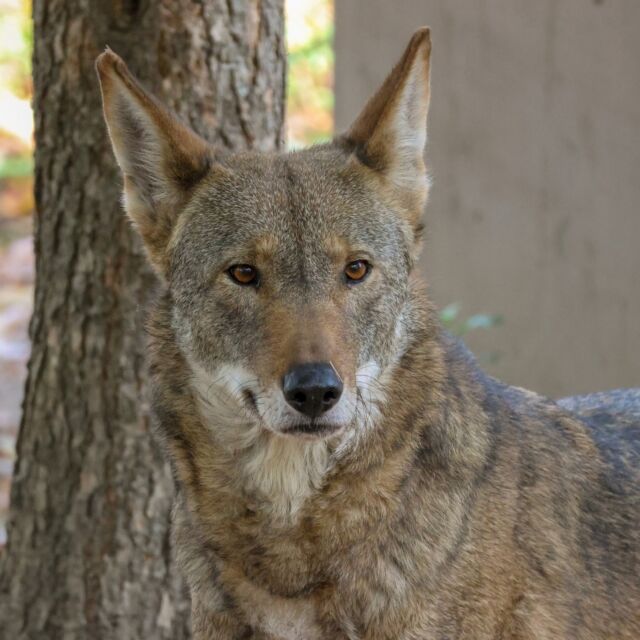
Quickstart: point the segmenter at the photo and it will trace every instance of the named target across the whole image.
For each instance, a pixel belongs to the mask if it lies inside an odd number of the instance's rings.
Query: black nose
[[[339,400],[343,390],[343,384],[334,367],[328,363],[308,363],[295,366],[286,373],[283,379],[283,393],[288,403],[299,412],[311,418],[315,418],[333,407]]]

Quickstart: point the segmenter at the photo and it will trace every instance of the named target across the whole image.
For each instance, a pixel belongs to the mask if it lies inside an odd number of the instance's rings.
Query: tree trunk
[[[121,55],[135,74],[199,133],[229,148],[274,149],[282,143],[285,65],[283,0],[34,0],[34,61],[36,137],[36,246],[37,266],[35,309],[30,330],[33,345],[13,484],[8,544],[3,556],[0,583],[0,636],[12,640],[101,639],[179,639],[189,637],[187,596],[171,559],[168,526],[173,489],[169,469],[150,433],[144,360],[143,307],[155,283],[120,206],[121,183],[105,131],[93,61],[106,44]]]

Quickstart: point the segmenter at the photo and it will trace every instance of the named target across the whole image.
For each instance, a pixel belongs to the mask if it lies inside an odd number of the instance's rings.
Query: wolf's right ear
[[[207,172],[212,161],[213,153],[210,145],[178,120],[151,95],[145,91],[120,58],[108,48],[95,62],[101,86],[104,114],[115,156],[124,176],[124,201],[126,210],[141,235],[152,263],[160,273],[167,273],[167,246],[176,220],[191,191]]]
[[[415,32],[402,57],[370,100],[342,139],[352,149],[359,162],[375,172],[394,192],[394,199],[404,204],[412,223],[418,225],[428,192],[428,180],[423,156],[426,142],[427,118],[430,96],[430,66],[431,44],[429,28],[424,27]]]

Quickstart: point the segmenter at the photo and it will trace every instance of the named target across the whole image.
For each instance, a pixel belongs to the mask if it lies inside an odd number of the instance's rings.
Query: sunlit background
[[[30,102],[32,93],[31,72],[31,2],[26,0],[0,0],[0,544],[4,543],[4,522],[8,504],[9,486],[11,474],[29,346],[27,329],[32,307],[34,264],[31,235],[33,208],[33,120]]]
[[[4,525],[8,506],[9,490],[27,361],[29,353],[28,326],[32,305],[34,262],[31,240],[33,208],[33,120],[30,102],[32,93],[31,70],[32,33],[30,0],[0,0],[0,546],[5,541]],[[297,147],[329,139],[333,128],[333,0],[287,0],[287,39],[289,50],[287,125],[288,145]]]
[[[287,138],[289,146],[294,148],[324,141],[331,137],[333,130],[333,110],[334,104],[333,81],[334,58],[333,49],[333,37],[334,23],[333,0],[286,0],[287,20],[287,44],[289,54],[287,112]]]

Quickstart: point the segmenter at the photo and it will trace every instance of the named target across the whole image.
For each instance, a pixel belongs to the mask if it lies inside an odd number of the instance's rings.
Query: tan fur
[[[180,489],[174,515],[174,546],[191,591],[195,640],[261,639],[266,640],[556,640],[635,640],[640,637],[640,499],[638,491],[640,391],[631,390],[555,402],[486,377],[463,346],[444,332],[413,271],[421,236],[420,218],[429,187],[422,154],[429,97],[430,38],[427,28],[415,33],[403,57],[348,132],[330,144],[289,155],[246,153],[222,157],[178,123],[141,88],[114,53],[103,54],[98,63],[109,129],[125,178],[126,205],[165,284],[149,321],[150,359],[156,419]],[[340,401],[322,416],[308,420],[285,402],[281,380],[290,366],[321,361],[331,363],[345,385]],[[259,285],[241,288],[228,274],[233,264],[252,264],[260,276]],[[372,269],[357,285],[345,279],[345,264],[366,259]],[[142,127],[142,147],[132,145],[131,127]],[[297,424],[310,428],[294,436],[286,431]]]
[[[143,238],[152,264],[162,273],[165,266],[166,249],[174,222],[174,215],[184,204],[191,185],[204,174],[209,165],[211,149],[207,143],[180,122],[142,88],[121,59],[108,48],[95,62],[102,91],[104,112],[115,155],[125,177],[124,198],[125,207]]]

